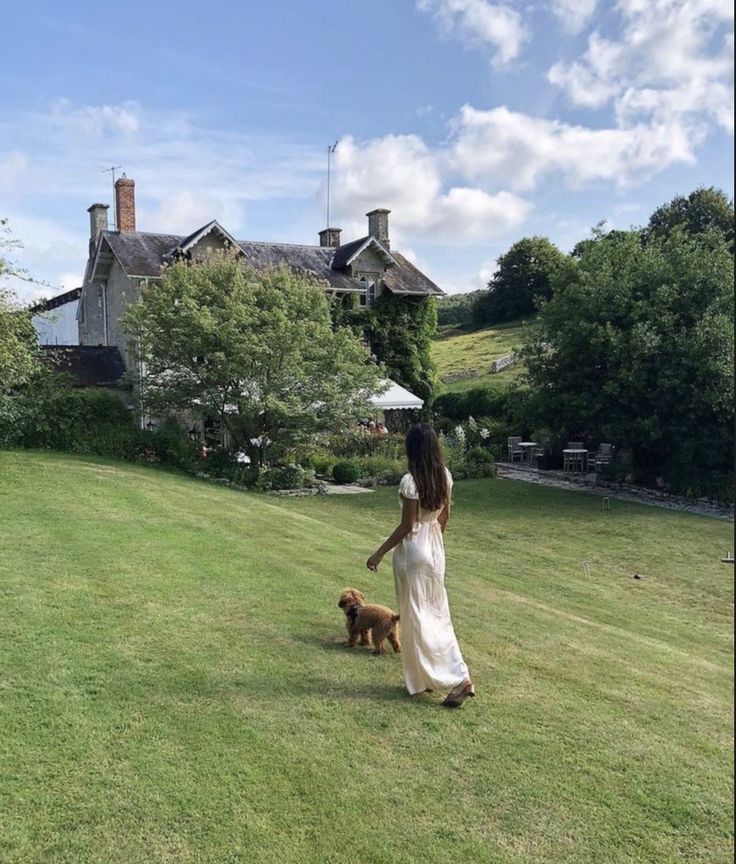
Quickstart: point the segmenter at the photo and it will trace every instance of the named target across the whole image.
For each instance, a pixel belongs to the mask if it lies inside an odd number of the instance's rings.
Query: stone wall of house
[[[122,325],[122,317],[129,306],[138,302],[140,295],[139,280],[129,277],[122,268],[116,258],[111,267],[107,285],[108,344],[119,348],[127,370],[131,369],[134,363],[129,351],[129,338]]]
[[[104,307],[102,286],[95,284],[87,284],[84,289],[80,301],[78,324],[80,345],[104,345],[104,322],[103,315]]]

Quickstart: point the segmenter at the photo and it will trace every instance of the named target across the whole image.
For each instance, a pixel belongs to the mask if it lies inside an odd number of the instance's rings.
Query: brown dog
[[[353,648],[360,639],[360,644],[368,645],[372,641],[374,654],[384,654],[384,642],[387,638],[393,648],[395,653],[399,653],[401,649],[398,632],[398,622],[400,616],[385,606],[366,604],[364,595],[356,589],[348,588],[341,593],[338,607],[344,610],[346,617],[346,626],[348,634],[348,646]]]

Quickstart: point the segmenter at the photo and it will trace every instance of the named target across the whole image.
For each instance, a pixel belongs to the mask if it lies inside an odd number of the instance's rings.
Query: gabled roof
[[[384,260],[387,266],[393,266],[397,263],[390,253],[380,243],[377,239],[369,235],[369,236],[357,239],[337,248],[332,263],[333,269],[341,269],[349,266],[367,247],[375,247],[379,254]]]
[[[234,247],[238,247],[238,242],[215,220],[212,221],[183,239],[174,251],[172,249],[172,254],[176,252],[186,252],[193,248],[199,241],[211,233],[214,232],[227,241]]]
[[[177,251],[185,251],[213,230],[220,232],[241,250],[245,261],[256,268],[277,268],[283,264],[324,283],[327,289],[342,292],[360,292],[361,288],[347,270],[349,263],[366,248],[375,248],[388,264],[383,283],[394,293],[419,296],[442,296],[444,292],[405,258],[396,252],[389,252],[373,237],[364,237],[336,248],[282,243],[243,241],[236,241],[215,220],[186,237],[170,234],[103,232],[97,246],[94,261],[90,266],[86,282],[96,281],[98,272],[109,266],[110,254],[115,256],[128,277],[155,278],[160,276],[162,266],[171,260]]]
[[[68,303],[75,302],[78,300],[81,294],[82,288],[78,287],[64,293],[55,296],[47,300],[42,301],[30,307],[28,311],[32,314],[39,314],[50,311]]]

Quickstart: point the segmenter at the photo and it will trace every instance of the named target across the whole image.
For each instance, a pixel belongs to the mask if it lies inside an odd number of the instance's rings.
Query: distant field
[[[446,335],[441,331],[433,343],[432,356],[438,369],[441,392],[462,391],[480,386],[505,387],[523,373],[523,366],[518,364],[494,374],[489,373],[493,361],[518,349],[524,340],[527,323],[516,321],[482,330],[467,332],[450,329],[445,331],[452,335]],[[446,376],[466,370],[477,370],[473,376],[456,381],[445,381]]]
[[[390,559],[372,574],[363,561],[397,519],[396,490],[388,487],[368,495],[281,499],[233,491],[148,468],[58,454],[0,453],[0,860],[4,864],[642,864],[726,864],[733,857],[733,572],[718,560],[732,541],[731,523],[615,501],[605,512],[598,497],[499,479],[457,482],[447,540],[447,582],[456,630],[479,694],[459,712],[439,708],[442,692],[410,699],[402,688],[399,657],[347,649],[337,597],[344,585],[361,587],[372,601],[395,604]]]

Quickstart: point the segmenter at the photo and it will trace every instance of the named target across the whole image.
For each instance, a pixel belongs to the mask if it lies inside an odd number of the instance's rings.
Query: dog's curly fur
[[[396,654],[401,650],[398,628],[400,616],[385,606],[366,604],[364,594],[353,588],[346,588],[340,595],[338,607],[344,610],[346,617],[346,627],[348,634],[348,646],[353,647],[359,642],[363,645],[373,644],[373,654],[385,653],[384,642],[387,638]]]

